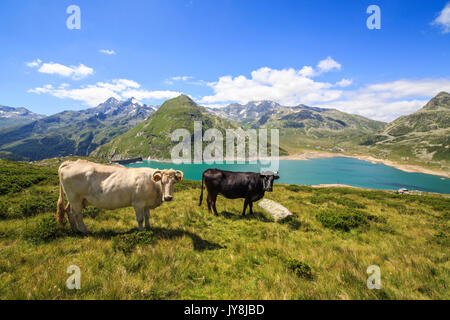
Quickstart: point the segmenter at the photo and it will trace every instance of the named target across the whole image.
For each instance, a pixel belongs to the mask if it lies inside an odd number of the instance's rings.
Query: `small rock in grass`
[[[275,221],[279,221],[293,214],[288,209],[277,202],[268,199],[264,199],[258,203],[258,206],[265,210],[266,211],[273,217]]]

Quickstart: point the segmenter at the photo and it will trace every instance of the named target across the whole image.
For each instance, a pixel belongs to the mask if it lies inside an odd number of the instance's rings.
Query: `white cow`
[[[81,214],[84,207],[91,205],[101,209],[114,209],[133,206],[136,214],[139,230],[143,231],[143,222],[145,217],[145,227],[149,230],[149,210],[160,206],[163,201],[172,201],[173,195],[174,183],[183,179],[183,172],[171,169],[161,170],[149,168],[128,168],[124,167],[99,164],[84,160],[68,161],[61,164],[58,171],[60,182],[60,193],[57,206],[57,219],[60,224],[65,224],[65,212],[67,212],[71,228],[75,232],[88,233]],[[64,192],[68,200],[68,205],[64,209]]]

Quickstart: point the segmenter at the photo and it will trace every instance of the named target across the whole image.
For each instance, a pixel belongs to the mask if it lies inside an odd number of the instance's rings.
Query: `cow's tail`
[[[199,203],[199,205],[200,207],[202,202],[203,196],[204,180],[204,172],[202,175],[202,182],[201,191]]]
[[[61,169],[63,165],[61,165],[58,171],[59,180],[60,192],[57,204],[56,218],[57,222],[61,225],[65,225],[66,222],[65,217],[64,197],[64,192],[63,187],[61,181]]]

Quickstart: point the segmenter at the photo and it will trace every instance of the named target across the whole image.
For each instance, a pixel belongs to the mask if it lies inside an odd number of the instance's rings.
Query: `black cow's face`
[[[272,192],[273,190],[273,184],[274,180],[276,180],[280,178],[279,176],[272,174],[261,174],[260,177],[262,179],[263,185],[263,190],[265,191]]]

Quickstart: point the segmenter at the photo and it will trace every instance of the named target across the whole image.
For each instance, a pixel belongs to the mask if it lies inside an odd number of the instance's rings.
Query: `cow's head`
[[[161,181],[162,199],[164,201],[170,201],[173,199],[174,183],[183,179],[183,172],[178,170],[168,169],[163,170],[157,170],[153,173],[152,180],[155,182]]]
[[[260,175],[260,179],[262,180],[263,186],[263,190],[265,191],[272,192],[273,190],[273,184],[274,180],[276,180],[280,178],[277,174],[278,174],[278,171],[274,172],[262,172]]]

